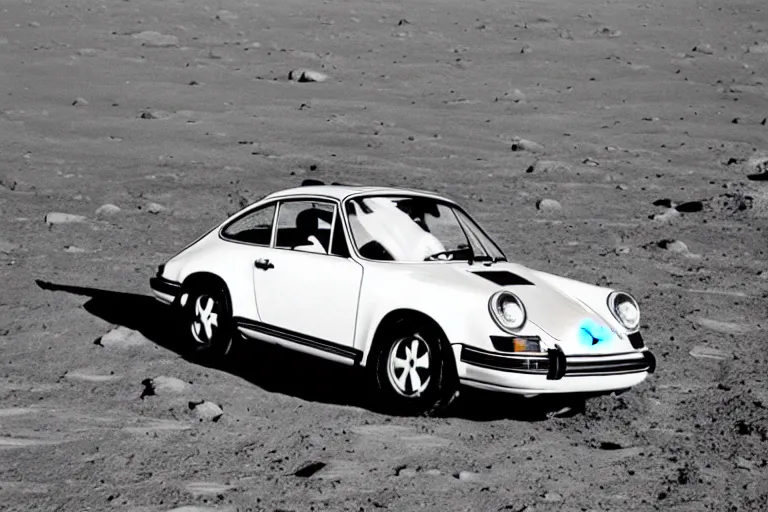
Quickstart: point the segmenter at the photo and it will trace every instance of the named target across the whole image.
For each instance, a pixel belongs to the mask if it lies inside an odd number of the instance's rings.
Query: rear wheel
[[[179,317],[179,322],[185,345],[192,356],[223,357],[231,351],[234,335],[231,310],[228,294],[223,286],[210,283],[202,283],[198,282],[184,285],[178,299]]]
[[[392,327],[374,347],[368,367],[369,377],[377,406],[390,413],[412,415],[435,415],[446,409],[458,394],[458,383],[449,346],[434,327],[427,325],[417,325],[402,321]]]

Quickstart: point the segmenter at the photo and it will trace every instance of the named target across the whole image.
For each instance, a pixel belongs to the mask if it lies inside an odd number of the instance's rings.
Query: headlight
[[[503,330],[508,332],[520,329],[525,324],[526,318],[526,312],[523,304],[517,296],[507,291],[500,291],[491,296],[489,303],[490,314],[499,327]]]
[[[633,297],[626,293],[620,292],[612,292],[608,298],[608,306],[611,312],[614,316],[624,327],[630,331],[634,331],[638,328],[640,321],[640,317],[639,306]]]

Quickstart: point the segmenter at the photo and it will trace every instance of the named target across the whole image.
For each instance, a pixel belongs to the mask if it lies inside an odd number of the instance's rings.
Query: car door
[[[320,352],[353,360],[360,355],[353,348],[359,293],[363,271],[362,266],[350,258],[346,238],[337,205],[333,201],[314,199],[282,200],[278,207],[274,240],[268,257],[254,260],[254,283],[258,310],[263,329],[292,348],[313,353]]]
[[[273,236],[273,225],[277,210],[277,202],[275,201],[244,212],[233,219],[221,230],[220,237],[230,243],[214,256],[214,261],[210,261],[210,267],[217,269],[216,273],[224,278],[229,285],[229,290],[232,300],[233,316],[244,319],[254,320],[259,317],[257,309],[253,285],[254,261],[268,257]]]

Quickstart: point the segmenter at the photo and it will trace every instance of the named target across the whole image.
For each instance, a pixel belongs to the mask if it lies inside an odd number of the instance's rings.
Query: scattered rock
[[[768,153],[761,152],[747,159],[747,166],[752,169],[759,171],[764,171],[768,170]]]
[[[131,36],[136,40],[140,41],[142,46],[151,47],[173,47],[178,46],[179,42],[177,36],[162,34],[155,31],[144,31]]]
[[[208,401],[201,401],[199,402],[189,402],[189,408],[193,411],[194,415],[202,421],[206,420],[216,422],[220,419],[223,414],[223,410],[217,405]]]
[[[755,200],[752,196],[744,194],[740,191],[736,191],[738,192],[722,194],[711,198],[707,201],[709,209],[716,212],[726,212],[730,213],[752,209]]]
[[[11,242],[3,238],[0,238],[0,253],[8,254],[18,249],[19,245]]]
[[[616,186],[616,189],[623,191],[624,191],[628,190],[628,186],[624,184],[620,184]]]
[[[672,208],[673,204],[671,200],[667,198],[662,198],[664,199],[659,199],[654,201],[652,205],[657,206],[668,208]]]
[[[599,449],[604,450],[616,450],[623,449],[621,445],[617,443],[609,441],[602,441],[599,445]]]
[[[142,399],[147,396],[154,396],[160,393],[182,393],[187,387],[187,383],[175,377],[161,376],[146,379],[141,382],[144,387],[141,397]]]
[[[550,502],[559,502],[563,500],[563,497],[559,494],[550,490],[543,495],[542,496],[543,501]]]
[[[544,148],[541,144],[516,136],[512,140],[511,151],[517,151],[542,152]]]
[[[99,52],[98,50],[90,48],[83,48],[78,50],[77,50],[76,54],[79,56],[90,57],[96,56]]]
[[[667,222],[671,221],[680,216],[680,213],[675,209],[669,209],[662,213],[658,214],[654,214],[649,216],[650,219],[657,222]]]
[[[706,44],[702,44],[695,46],[692,50],[692,51],[708,55],[713,55],[714,51],[711,46],[711,45],[704,43]]]
[[[723,360],[728,359],[729,355],[725,352],[720,350],[704,346],[698,345],[693,348],[689,353],[693,357],[698,359],[705,358],[717,360]]]
[[[581,162],[584,164],[590,166],[598,166],[600,165],[598,161],[590,157],[588,157]]]
[[[166,392],[171,392],[178,393],[183,391],[187,388],[187,383],[178,378],[166,376],[159,376],[151,379],[155,391]]]
[[[438,476],[442,475],[442,472],[440,470],[436,469],[429,469],[424,472],[425,474],[433,476]]]
[[[753,156],[747,160],[746,165],[748,171],[753,172],[746,177],[752,181],[768,181],[768,153],[762,152]]]
[[[568,172],[572,169],[570,165],[564,162],[553,160],[542,160],[540,159],[536,161],[526,169],[526,173],[545,173]]]
[[[18,181],[13,178],[4,175],[0,177],[0,187],[4,188],[10,191],[15,191],[18,185]]]
[[[513,90],[505,92],[502,96],[496,97],[494,101],[497,102],[504,101],[516,103],[526,103],[526,97],[524,93],[518,89],[513,89]]]
[[[55,212],[50,212],[45,217],[45,222],[50,225],[66,224],[71,223],[78,223],[86,221],[86,217],[84,216],[65,213]]]
[[[536,208],[541,211],[547,212],[551,212],[560,211],[562,208],[561,204],[556,200],[544,198],[537,201]]]
[[[35,28],[39,27],[41,26],[39,22],[33,21],[28,23],[28,26]]]
[[[318,461],[313,461],[303,465],[292,474],[299,477],[306,478],[310,477],[325,467],[326,463]]]
[[[142,119],[154,120],[163,119],[168,119],[172,115],[168,112],[160,110],[148,109],[144,109],[136,116]]]
[[[620,37],[623,33],[619,30],[615,30],[608,27],[604,27],[599,29],[594,32],[595,34],[612,38]]]
[[[146,205],[146,209],[149,213],[154,214],[159,214],[159,213],[167,211],[166,207],[157,203],[152,202]]]
[[[328,76],[323,73],[311,70],[305,69],[296,69],[289,72],[288,79],[293,81],[302,82],[323,82],[327,80]]]
[[[482,480],[482,476],[477,473],[469,471],[461,471],[452,475],[458,479],[462,481],[475,482]]]
[[[73,101],[72,106],[84,106],[89,105],[89,102],[83,98],[81,97],[79,97]]]
[[[740,469],[751,470],[754,468],[754,463],[740,456],[736,457],[736,468]]]
[[[123,326],[119,326],[95,341],[95,344],[97,344],[107,348],[130,348],[145,345],[151,343],[149,340],[140,333]]]
[[[116,214],[120,212],[121,210],[119,207],[113,204],[105,204],[96,209],[95,214],[98,216],[111,216]]]
[[[532,50],[530,46],[528,45],[524,45],[521,49],[520,53],[523,54],[527,54],[532,52]]]
[[[689,253],[687,245],[681,241],[669,239],[658,241],[657,245],[661,248],[669,251],[674,253],[685,254]]]
[[[79,254],[89,252],[88,250],[75,246],[68,245],[64,247],[64,252],[68,253]]]

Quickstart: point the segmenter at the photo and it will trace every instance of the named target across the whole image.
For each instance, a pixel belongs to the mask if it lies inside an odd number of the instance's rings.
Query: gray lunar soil
[[[768,510],[768,5],[762,0],[381,1],[110,0],[2,1],[0,11],[0,509],[10,511],[427,511]],[[371,412],[350,369],[255,345],[241,344],[228,364],[207,367],[181,358],[164,309],[149,296],[148,280],[161,263],[228,215],[274,190],[294,186],[306,178],[428,189],[458,200],[488,229],[511,259],[537,269],[631,292],[640,301],[644,338],[658,358],[659,369],[643,384],[619,396],[603,396],[561,415],[557,404],[466,391],[444,418],[391,417]]]

